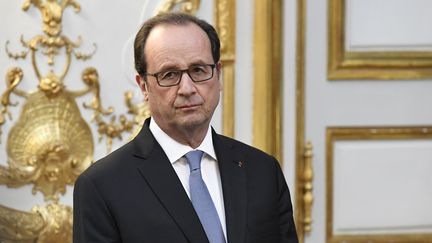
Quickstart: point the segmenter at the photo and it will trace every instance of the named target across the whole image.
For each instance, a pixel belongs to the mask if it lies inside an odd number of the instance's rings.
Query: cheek
[[[219,85],[215,85],[215,86],[211,88],[204,98],[205,99],[207,99],[207,104],[208,102],[209,106],[217,106],[219,102],[220,96],[220,87]]]
[[[173,107],[174,102],[176,97],[176,93],[171,90],[159,90],[157,91],[153,90],[153,92],[148,92],[149,102],[153,107],[155,109],[159,110],[164,109],[168,109],[169,107]]]

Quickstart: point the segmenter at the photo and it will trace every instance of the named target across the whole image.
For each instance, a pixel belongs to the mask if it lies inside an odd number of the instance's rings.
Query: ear
[[[216,70],[218,79],[220,79],[220,75],[222,70],[222,63],[219,61],[216,65]]]
[[[135,78],[138,85],[144,96],[144,100],[147,101],[148,101],[148,91],[147,87],[146,82],[141,76],[137,74]]]
[[[222,91],[223,89],[223,83],[221,81],[222,64],[220,61],[219,61],[216,65],[216,72],[219,84],[219,90]]]

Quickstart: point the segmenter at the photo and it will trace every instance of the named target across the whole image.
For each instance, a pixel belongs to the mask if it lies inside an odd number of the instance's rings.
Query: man
[[[216,133],[208,126],[219,100],[221,88],[220,75],[221,70],[219,38],[214,28],[206,22],[189,15],[178,13],[170,13],[157,16],[146,21],[135,37],[135,65],[138,73],[136,79],[150,108],[151,118],[146,120],[141,131],[134,140],[94,164],[77,178],[74,193],[74,216],[73,235],[75,243],[93,242],[206,243],[244,243],[297,242],[289,191],[278,163],[274,158],[254,148]]]

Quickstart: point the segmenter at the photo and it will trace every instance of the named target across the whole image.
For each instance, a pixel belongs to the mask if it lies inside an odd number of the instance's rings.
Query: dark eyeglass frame
[[[159,86],[164,87],[170,87],[179,85],[181,81],[183,74],[186,72],[191,80],[195,83],[198,83],[206,81],[212,79],[214,75],[214,70],[216,66],[216,64],[201,64],[197,65],[192,65],[186,69],[178,70],[167,70],[159,72],[153,73],[146,73],[143,75],[149,76],[153,76],[156,80]],[[209,78],[202,80],[195,80],[189,72],[192,68],[197,67],[211,67],[211,75]],[[162,85],[159,80],[158,77],[161,73],[165,73],[167,72],[180,72],[180,75],[176,83],[168,85]]]

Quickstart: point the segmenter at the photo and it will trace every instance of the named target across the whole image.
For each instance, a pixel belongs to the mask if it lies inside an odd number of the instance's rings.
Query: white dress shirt
[[[218,164],[214,149],[212,137],[211,128],[209,127],[206,135],[202,143],[196,149],[204,152],[204,153],[201,163],[201,171],[203,179],[208,189],[217,211],[221,223],[225,238],[227,241],[224,204],[220,175]],[[153,135],[164,151],[172,165],[186,192],[190,199],[189,180],[189,176],[190,172],[189,165],[184,155],[194,149],[187,145],[182,144],[176,141],[168,135],[151,119],[150,122],[149,128]]]

